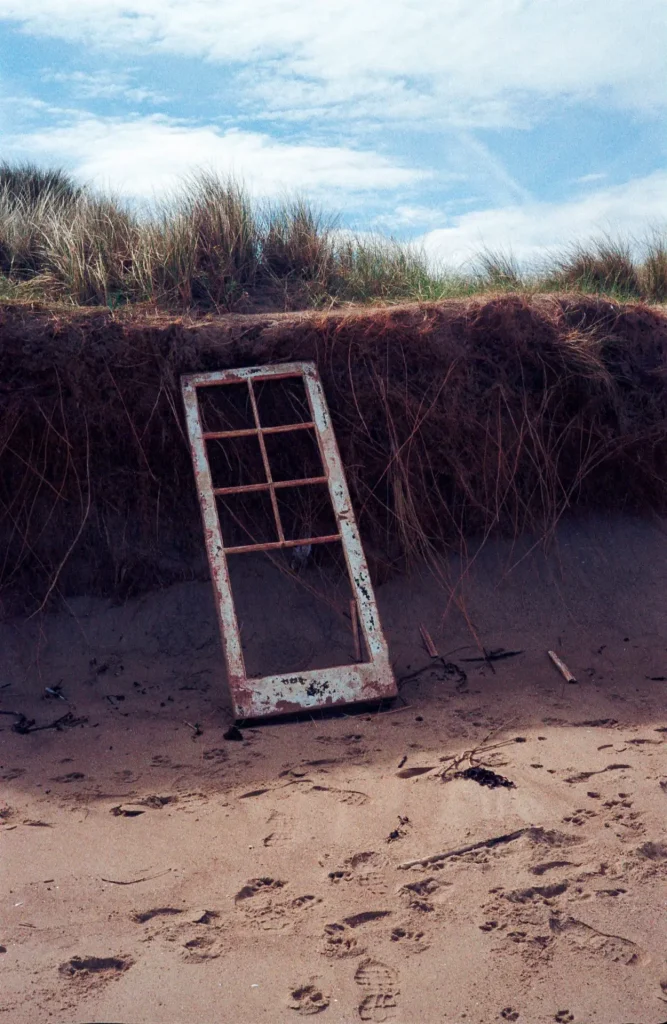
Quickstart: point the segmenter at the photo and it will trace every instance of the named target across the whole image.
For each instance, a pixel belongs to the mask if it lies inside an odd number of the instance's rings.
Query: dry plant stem
[[[168,873],[170,873],[171,869],[167,869],[154,875],[142,877],[137,879],[125,881],[123,880],[115,880],[101,877],[101,881],[111,884],[122,885],[131,885],[156,879]]]
[[[463,854],[485,848],[489,848],[511,842],[522,837],[529,831],[530,826],[515,831],[454,849],[422,858],[398,864],[397,869],[404,870],[417,866],[424,867]]]
[[[420,623],[420,632],[427,652],[431,658],[435,658],[439,656],[438,652],[428,631],[424,625]]]
[[[88,432],[86,423],[86,470],[87,492],[86,504],[82,519],[76,534],[65,554],[52,578],[45,595],[40,605],[30,617],[32,618],[43,611],[50,597],[57,585],[60,575],[72,552],[76,546],[82,534],[90,513],[91,505],[90,451],[90,446]]]

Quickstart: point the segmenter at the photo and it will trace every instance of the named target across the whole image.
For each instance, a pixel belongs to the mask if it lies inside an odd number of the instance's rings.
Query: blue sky
[[[423,0],[89,0],[0,0],[0,158],[64,165],[82,179],[143,202],[165,193],[198,165],[242,178],[256,195],[273,199],[297,192],[342,215],[343,225],[419,240],[435,258],[461,264],[481,245],[505,249],[530,262],[576,239],[608,231],[636,240],[667,223],[667,6],[659,0]]]

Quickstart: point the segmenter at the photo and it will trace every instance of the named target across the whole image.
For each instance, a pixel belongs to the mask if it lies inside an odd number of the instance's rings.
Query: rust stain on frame
[[[237,718],[262,717],[336,705],[395,697],[397,690],[387,646],[381,627],[376,602],[322,385],[314,363],[300,362],[187,375],[181,382],[197,489],[200,503],[229,684]],[[370,661],[363,663],[254,678],[247,677],[226,556],[231,553],[258,552],[340,540],[358,613],[358,626],[362,631]],[[275,498],[277,482],[273,481],[263,435],[313,427],[326,476],[288,482],[303,486],[327,482],[338,533],[296,541],[285,539]],[[215,500],[216,494],[241,493],[256,489],[269,490],[278,541],[225,547]],[[249,436],[257,435],[267,478],[267,484],[214,489],[206,449],[206,439]],[[252,429],[203,432],[197,393],[200,388],[246,383],[255,425]],[[259,381],[291,378],[299,378],[304,382],[310,413],[309,421],[282,425],[278,428],[262,425],[252,385]]]

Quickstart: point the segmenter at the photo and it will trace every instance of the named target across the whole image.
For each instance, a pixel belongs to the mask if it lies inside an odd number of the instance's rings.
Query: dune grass
[[[323,308],[349,303],[426,301],[488,293],[574,291],[655,302],[667,301],[667,239],[656,233],[646,241],[638,258],[626,241],[604,237],[576,244],[554,257],[538,272],[524,272],[510,251],[483,251],[462,271],[436,267],[417,246],[377,234],[342,231],[337,221],[301,199],[263,205],[251,199],[241,184],[204,171],[194,175],[163,201],[141,210],[114,196],[105,196],[80,185],[62,169],[0,163],[0,298],[58,300],[73,304],[117,306],[147,302],[169,309],[229,310]]]

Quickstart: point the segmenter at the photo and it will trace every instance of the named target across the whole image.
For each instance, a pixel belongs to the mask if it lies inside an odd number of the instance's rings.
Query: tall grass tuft
[[[317,283],[325,292],[329,289],[335,272],[336,260],[336,223],[335,219],[312,207],[305,199],[297,199],[266,207],[262,228],[261,251],[262,272],[271,278],[283,281],[292,279]]]
[[[655,302],[667,303],[667,238],[661,236],[655,232],[652,237],[645,243],[644,256],[639,272],[643,295]]]
[[[524,283],[520,268],[517,259],[510,251],[495,250],[484,248],[473,261],[473,269],[483,289],[519,291],[523,287]]]
[[[71,207],[54,209],[50,217],[44,219],[41,228],[43,273],[68,297],[78,304],[104,304],[113,306],[137,297],[133,269],[133,255],[137,247],[139,228],[134,215],[117,201],[100,197],[81,196]]]
[[[74,200],[82,194],[83,190],[66,171],[60,168],[44,168],[29,162],[14,164],[5,161],[0,163],[0,191],[4,192],[17,203],[35,204],[44,196],[61,201]]]
[[[641,297],[642,291],[639,273],[633,260],[630,248],[627,242],[605,236],[587,243],[574,245],[555,260],[555,277],[557,284],[563,287],[584,292],[597,292],[624,298],[631,297]]]
[[[223,181],[210,172],[202,172],[185,181],[181,189],[148,216],[141,224],[134,260],[136,285],[139,292],[161,303],[232,309],[256,283],[261,251],[260,227],[250,198],[243,188],[233,181]]]

